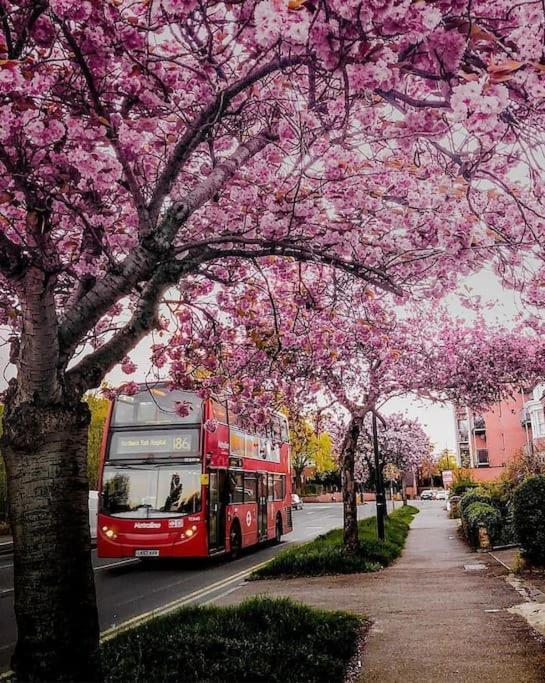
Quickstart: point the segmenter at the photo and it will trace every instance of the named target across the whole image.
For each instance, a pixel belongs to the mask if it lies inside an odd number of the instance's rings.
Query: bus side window
[[[244,477],[244,503],[255,502],[257,499],[257,478],[254,476],[246,473]]]
[[[232,503],[244,503],[244,476],[242,472],[238,472],[234,473],[232,471],[229,475],[230,479],[230,497]]]
[[[245,436],[245,440],[246,452],[245,450],[246,457],[255,458],[259,457],[259,439],[255,436],[247,434]]]
[[[230,433],[230,452],[231,456],[240,457],[245,457],[245,435],[237,430],[231,428]]]
[[[273,444],[275,445],[280,443],[282,439],[281,432],[281,428],[280,421],[279,417],[275,415],[272,419],[272,430]]]
[[[212,401],[213,414],[214,418],[221,424],[227,424],[227,409],[225,405],[215,400]]]
[[[284,476],[276,475],[274,479],[274,500],[278,501],[279,500],[283,500],[284,496]]]
[[[281,429],[281,438],[283,443],[289,443],[289,432],[287,420],[283,415],[280,419]]]
[[[267,475],[268,483],[268,494],[267,498],[269,502],[274,500],[274,483],[275,477],[272,473]]]

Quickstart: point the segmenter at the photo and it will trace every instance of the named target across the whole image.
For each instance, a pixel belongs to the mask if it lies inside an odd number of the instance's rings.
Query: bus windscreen
[[[111,516],[139,518],[157,518],[196,513],[201,510],[200,464],[192,465],[162,466],[139,465],[125,466],[106,466],[104,470],[102,494],[102,512]]]

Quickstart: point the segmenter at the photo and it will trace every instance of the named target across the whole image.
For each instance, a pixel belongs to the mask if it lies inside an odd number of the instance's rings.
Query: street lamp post
[[[374,411],[372,414],[372,425],[375,467],[376,508],[377,514],[377,535],[380,540],[384,540],[385,536],[384,520],[385,516],[385,510],[386,504],[384,486],[380,464],[380,460],[378,440],[377,419]]]

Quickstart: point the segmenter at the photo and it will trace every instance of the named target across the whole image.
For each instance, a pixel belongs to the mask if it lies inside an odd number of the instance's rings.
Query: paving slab
[[[522,602],[521,596],[505,580],[506,570],[485,555],[473,553],[456,534],[457,520],[447,520],[445,512],[437,507],[427,507],[414,519],[405,550],[401,558],[388,569],[372,574],[251,582],[218,603],[231,604],[249,595],[262,594],[289,596],[322,608],[345,609],[365,615],[373,621],[364,657],[361,683],[412,683],[453,681],[493,683],[543,683],[545,679],[545,641],[519,613],[506,611]],[[483,564],[485,570],[467,571],[465,565]]]

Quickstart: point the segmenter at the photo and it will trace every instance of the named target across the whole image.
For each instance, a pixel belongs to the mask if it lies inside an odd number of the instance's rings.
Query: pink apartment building
[[[475,481],[492,481],[501,476],[504,466],[521,449],[530,447],[534,438],[540,438],[541,428],[545,429],[545,416],[542,399],[543,393],[541,385],[532,392],[519,392],[511,399],[506,399],[494,405],[492,409],[478,413],[466,407],[454,407],[455,418],[458,462],[460,466],[469,468]]]

